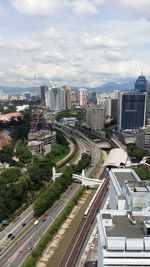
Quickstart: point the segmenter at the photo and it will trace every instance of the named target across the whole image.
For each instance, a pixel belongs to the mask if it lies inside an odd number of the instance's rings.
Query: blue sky
[[[150,41],[150,0],[62,0],[0,0],[0,85],[25,86],[32,86],[35,73],[36,75],[37,84],[47,83],[70,84],[68,85],[91,87],[99,86],[107,82],[114,81],[119,82],[128,80],[130,78],[136,78],[143,68],[146,77],[150,79],[150,59],[149,55]]]

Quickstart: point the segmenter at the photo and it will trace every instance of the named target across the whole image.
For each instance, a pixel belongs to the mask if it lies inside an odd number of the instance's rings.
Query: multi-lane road
[[[68,201],[73,195],[79,186],[79,184],[74,183],[65,193],[60,200],[56,202],[54,206],[52,207],[48,213],[47,219],[43,222],[43,218],[40,218],[37,225],[33,225],[19,240],[15,242],[11,248],[1,255],[0,260],[0,266],[3,267],[9,266],[14,267],[19,267],[22,262],[26,256],[29,252],[29,247],[34,247],[35,245],[51,225],[55,218],[61,211],[68,202]]]
[[[47,219],[43,223],[43,218],[40,218],[37,225],[33,224],[31,228],[19,239],[10,246],[0,257],[0,267],[7,267],[5,266],[14,267],[19,267],[29,253],[29,249],[32,247],[33,248],[47,230],[55,219],[56,217],[61,211],[68,202],[68,201],[73,195],[79,186],[78,184],[73,184],[65,193],[60,200],[56,202],[54,206],[52,207],[48,213]],[[33,210],[31,205],[22,215],[19,216],[19,223],[17,219],[17,221],[10,224],[6,229],[6,230],[1,233],[0,234],[1,239],[6,239],[6,235],[11,232],[15,235],[19,233],[22,229],[22,225],[24,221],[29,222],[32,218],[33,214]],[[92,142],[88,139],[84,139],[76,136],[77,143],[79,144],[79,155],[76,162],[80,159],[82,153],[84,153],[90,150],[92,157],[92,161],[95,165],[99,159],[100,151],[98,147]]]

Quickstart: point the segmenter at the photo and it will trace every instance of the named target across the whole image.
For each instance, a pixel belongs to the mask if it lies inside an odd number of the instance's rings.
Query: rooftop
[[[106,160],[103,165],[103,167],[115,167],[119,168],[121,166],[126,166],[126,164],[128,157],[127,153],[124,149],[120,148],[114,148],[116,149],[112,149],[109,154]]]
[[[136,224],[132,224],[129,220],[127,216],[123,215],[124,216],[117,215],[119,216],[115,215],[117,216],[112,216],[112,220],[113,226],[109,227],[105,227],[106,232],[107,236],[112,237],[119,237],[136,238],[142,238],[146,235],[145,234],[141,226],[143,221],[148,220],[150,219],[150,217],[142,216],[134,216],[134,220],[136,221]]]

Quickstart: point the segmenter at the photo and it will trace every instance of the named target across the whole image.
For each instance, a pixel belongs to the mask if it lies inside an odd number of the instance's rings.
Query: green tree
[[[31,162],[32,156],[32,155],[29,149],[22,143],[21,143],[17,145],[16,151],[16,155],[20,160],[22,162],[26,164]]]

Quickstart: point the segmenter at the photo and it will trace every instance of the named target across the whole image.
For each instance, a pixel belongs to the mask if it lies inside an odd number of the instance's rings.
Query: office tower
[[[147,89],[147,99],[146,114],[146,124],[149,125],[150,125],[150,84],[148,84]]]
[[[146,109],[146,93],[135,93],[125,92],[121,92],[120,95],[118,109],[119,107],[118,118],[119,130],[131,129],[135,129],[146,126],[145,125]]]
[[[50,109],[48,110],[55,111],[66,110],[66,93],[64,89],[55,85],[56,86],[51,86],[48,91],[47,93],[46,91],[46,106]]]
[[[139,93],[147,92],[147,84],[148,86],[147,81],[145,77],[145,75],[144,77],[142,72],[141,74],[138,78],[135,83],[135,87],[134,87],[136,92]]]
[[[87,90],[83,88],[79,88],[81,89],[78,89],[78,102],[79,106],[84,107],[86,107],[87,103]]]
[[[91,128],[92,131],[96,131],[99,132],[104,128],[105,116],[105,109],[97,106],[91,106],[93,107],[88,107],[86,110],[86,123],[89,128]]]
[[[72,100],[72,93],[70,87],[66,85],[65,85],[61,87],[65,90],[66,96],[66,108],[67,110],[71,110]]]
[[[111,118],[117,120],[117,113],[118,103],[118,99],[116,98],[112,99],[111,100]]]
[[[42,85],[41,88],[41,105],[44,106],[46,105],[46,100],[45,95],[46,97],[46,93],[48,90],[48,86],[46,85]]]
[[[96,92],[91,92],[87,95],[89,96],[88,103],[93,104],[95,104],[96,106],[97,102],[97,96]]]

